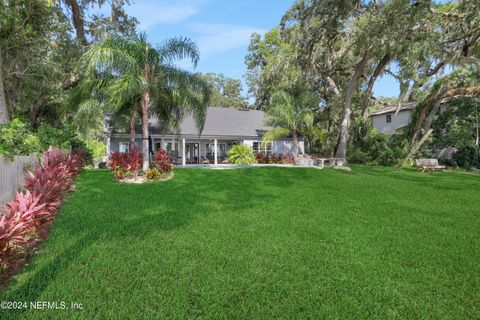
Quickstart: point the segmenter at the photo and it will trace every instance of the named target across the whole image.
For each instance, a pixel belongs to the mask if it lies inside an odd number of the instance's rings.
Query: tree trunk
[[[149,169],[149,129],[148,125],[149,115],[150,93],[147,91],[143,93],[141,102],[142,104],[142,149],[143,161],[142,170],[145,171]]]
[[[431,123],[432,125],[435,116],[438,112],[440,108],[441,104],[441,100],[437,101],[436,101],[432,109],[426,119],[423,127],[424,132],[427,132],[431,127]]]
[[[298,151],[299,148],[298,145],[297,133],[295,129],[293,130],[292,131],[292,137],[293,149],[293,153],[294,157],[298,157],[299,152]]]
[[[6,97],[4,85],[3,63],[3,60],[1,50],[0,53],[0,124],[7,124],[9,121],[9,115],[6,101]]]
[[[420,130],[425,119],[427,111],[434,107],[437,102],[441,102],[443,99],[452,98],[458,96],[467,96],[480,95],[480,86],[476,86],[472,87],[468,87],[458,88],[451,89],[444,91],[436,96],[430,98],[421,103],[419,115],[416,120],[411,140],[411,143],[414,144],[418,136],[419,136]]]
[[[362,108],[362,113],[364,122],[368,121],[368,108],[373,88],[374,85],[378,77],[392,58],[392,55],[388,52],[381,60],[375,69],[369,81]]]
[[[130,150],[135,147],[136,131],[136,113],[134,108],[132,111],[131,117],[130,128]]]
[[[350,80],[346,91],[345,98],[342,121],[340,127],[339,141],[336,152],[335,157],[343,159],[346,165],[346,160],[348,137],[348,133],[350,125],[351,119],[351,103],[354,92],[357,86],[358,81],[366,64],[368,60],[368,56],[366,52],[361,61],[356,65],[354,74]]]
[[[76,30],[76,34],[77,38],[84,46],[88,46],[89,44],[86,37],[85,32],[84,23],[79,5],[78,4],[77,0],[68,0],[72,13],[72,18],[74,26]]]

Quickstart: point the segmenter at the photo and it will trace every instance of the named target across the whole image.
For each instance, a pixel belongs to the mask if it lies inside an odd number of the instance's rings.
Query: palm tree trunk
[[[142,170],[145,171],[149,169],[149,129],[148,125],[149,113],[150,97],[150,93],[147,91],[143,93],[141,102],[142,104],[142,149],[143,161]]]
[[[342,121],[340,127],[340,132],[338,145],[335,157],[340,158],[344,160],[346,165],[346,158],[348,137],[348,133],[350,125],[351,117],[351,103],[354,92],[357,86],[358,79],[359,79],[366,64],[368,59],[368,55],[369,54],[365,53],[362,59],[356,66],[355,71],[352,77],[349,82],[348,87],[346,91],[345,98]]]
[[[298,151],[298,144],[297,133],[295,129],[291,131],[293,132],[292,133],[293,151],[294,157],[298,157],[299,152]]]
[[[136,131],[136,113],[134,108],[132,111],[131,117],[130,128],[130,150],[135,147]]]
[[[9,117],[7,105],[6,101],[6,97],[4,85],[3,63],[2,55],[0,50],[0,124],[5,124],[9,122]]]

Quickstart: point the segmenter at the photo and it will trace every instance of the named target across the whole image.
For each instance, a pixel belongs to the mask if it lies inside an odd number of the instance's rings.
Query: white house
[[[391,134],[395,133],[397,129],[401,128],[409,124],[411,120],[412,113],[416,105],[416,102],[410,102],[401,106],[397,113],[397,107],[391,107],[379,110],[370,114],[370,118],[372,123],[373,128],[378,131],[384,133]]]
[[[243,110],[228,108],[217,108],[209,107],[207,110],[206,119],[203,131],[199,134],[192,116],[187,116],[182,122],[178,132],[166,132],[157,119],[150,119],[149,124],[150,135],[149,139],[150,151],[154,152],[161,147],[171,154],[177,164],[185,165],[190,164],[208,163],[215,164],[226,161],[229,149],[235,144],[243,143],[252,147],[255,153],[289,154],[293,153],[293,146],[292,139],[288,138],[280,140],[261,143],[264,132],[269,129],[264,125],[265,112],[257,110]],[[131,135],[127,132],[116,130],[114,124],[109,126],[113,128],[107,135],[107,155],[114,151],[124,152],[128,150]],[[141,128],[137,126],[136,144],[141,147]],[[304,140],[299,137],[299,153],[304,154]]]

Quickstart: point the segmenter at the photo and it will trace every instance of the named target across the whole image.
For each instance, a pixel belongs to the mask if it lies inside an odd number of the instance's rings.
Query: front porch
[[[241,143],[249,143],[244,140],[238,139],[219,139],[215,138],[209,139],[188,138],[160,137],[152,137],[152,142],[153,152],[161,148],[167,151],[171,156],[175,164],[184,166],[189,165],[216,165],[228,163],[227,155],[232,146]]]

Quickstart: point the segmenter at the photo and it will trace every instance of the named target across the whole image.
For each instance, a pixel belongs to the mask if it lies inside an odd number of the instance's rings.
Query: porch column
[[[218,164],[217,155],[217,139],[214,139],[214,164],[216,165]]]
[[[165,149],[164,137],[162,135],[161,140],[161,149]]]
[[[175,149],[175,138],[172,138],[172,147],[171,151],[173,155],[174,159],[174,163],[176,164],[178,160],[178,154]]]
[[[106,151],[106,157],[108,158],[110,156],[111,150],[111,139],[109,133],[107,136]]]
[[[185,143],[185,138],[183,138],[182,141],[182,165],[185,166],[186,164],[186,157],[185,150],[186,152],[185,148],[186,150]]]

